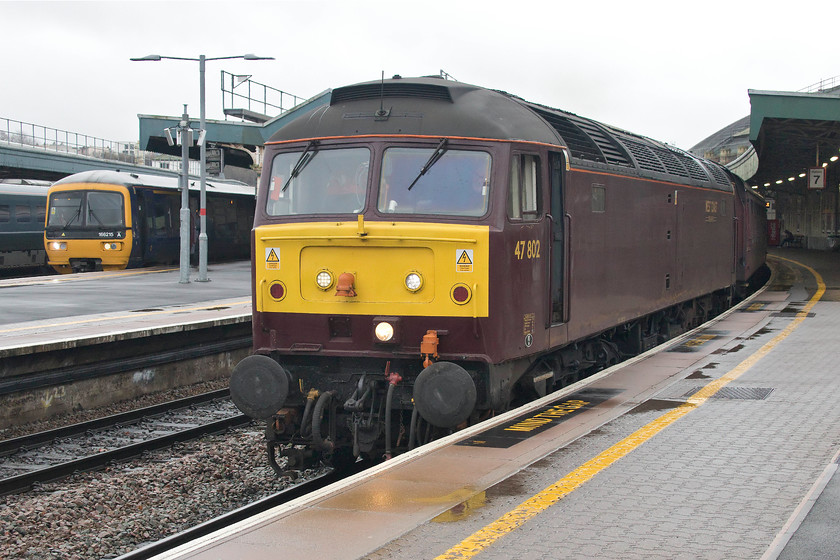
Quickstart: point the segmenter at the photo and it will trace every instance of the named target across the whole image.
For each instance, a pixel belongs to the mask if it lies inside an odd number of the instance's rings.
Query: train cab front
[[[60,273],[82,272],[102,270],[121,270],[126,268],[132,249],[131,218],[128,192],[124,187],[96,184],[72,183],[52,186],[48,197],[46,226],[44,236],[49,265]]]
[[[405,138],[376,138],[287,143],[273,146],[267,155],[254,229],[253,320],[255,354],[239,363],[232,374],[231,391],[234,401],[244,413],[267,422],[269,455],[276,468],[275,451],[285,456],[287,469],[321,456],[389,456],[427,440],[435,430],[450,430],[467,421],[488,398],[483,393],[488,351],[480,334],[482,321],[489,316],[489,254],[492,207],[493,148],[477,141]]]

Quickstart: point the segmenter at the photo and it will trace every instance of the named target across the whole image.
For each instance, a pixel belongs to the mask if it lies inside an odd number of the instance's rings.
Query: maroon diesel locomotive
[[[587,375],[698,325],[730,305],[736,289],[748,282],[764,262],[763,202],[723,167],[662,143],[498,91],[435,78],[397,78],[334,89],[329,104],[307,112],[281,129],[267,144],[252,236],[254,353],[236,366],[231,379],[231,395],[242,412],[266,422],[269,460],[278,470],[318,459],[390,456]]]

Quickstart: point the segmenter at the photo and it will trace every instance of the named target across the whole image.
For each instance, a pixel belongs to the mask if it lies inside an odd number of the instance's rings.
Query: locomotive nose
[[[259,420],[267,420],[283,407],[288,395],[291,377],[280,364],[267,356],[259,355],[252,355],[243,359],[235,366],[231,375],[230,388],[231,397],[237,408],[249,417]]]

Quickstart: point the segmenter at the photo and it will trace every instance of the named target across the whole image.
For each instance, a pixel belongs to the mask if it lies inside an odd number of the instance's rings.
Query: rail
[[[80,133],[63,130],[26,122],[0,117],[0,144],[71,155],[71,156],[95,159],[106,161],[117,161],[139,166],[144,166],[154,169],[169,169],[173,171],[180,171],[181,158],[166,156],[153,152],[139,150],[136,142],[108,140]],[[200,162],[191,161],[189,165],[189,173],[198,175]]]

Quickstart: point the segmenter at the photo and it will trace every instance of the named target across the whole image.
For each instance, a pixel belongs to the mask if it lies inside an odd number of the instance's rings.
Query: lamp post
[[[199,273],[196,281],[204,282],[209,281],[207,274],[207,247],[208,239],[206,225],[206,142],[200,141],[200,209],[199,260]],[[252,54],[221,57],[207,57],[203,54],[196,58],[153,55],[129,59],[133,61],[159,61],[165,59],[195,61],[199,62],[200,84],[200,126],[202,141],[206,131],[205,106],[205,65],[206,61],[233,59],[256,60],[274,60],[274,57],[262,57]]]

